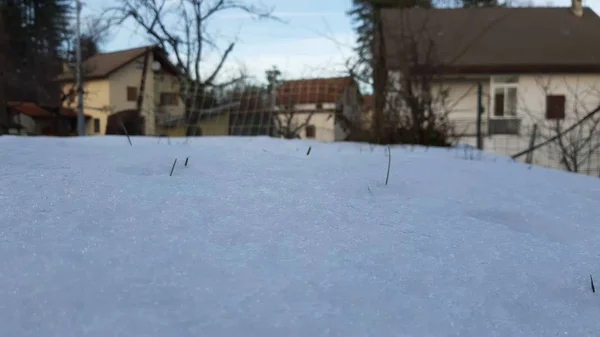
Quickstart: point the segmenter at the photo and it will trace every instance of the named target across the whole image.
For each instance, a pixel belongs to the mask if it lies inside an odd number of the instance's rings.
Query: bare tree
[[[385,32],[380,13],[377,22],[373,47],[372,80],[358,68],[365,63],[361,59],[349,64],[349,73],[358,81],[372,86],[374,95],[372,141],[379,143],[411,143],[429,145],[448,145],[450,136],[456,135],[448,116],[459,100],[451,101],[448,98],[449,87],[445,82],[444,72],[446,65],[440,57],[436,38],[431,35],[431,23],[426,16],[422,16],[416,22],[411,21],[410,10],[398,10],[398,27],[387,27]],[[395,72],[391,72],[387,59],[390,53],[393,49]],[[393,46],[385,46],[386,41],[393,41]]]
[[[448,116],[466,95],[449,95],[451,75],[455,62],[475,44],[497,23],[504,18],[491,21],[475,32],[469,24],[471,18],[465,17],[464,22],[446,22],[443,16],[437,16],[441,11],[426,9],[433,4],[443,6],[447,1],[437,1],[421,3],[368,0],[372,8],[370,47],[370,52],[359,51],[357,59],[349,64],[349,72],[355,79],[372,87],[373,95],[373,122],[372,141],[379,143],[412,143],[428,145],[447,145],[461,136]]]
[[[309,124],[315,112],[313,110],[307,113],[298,111],[293,101],[291,99],[285,104],[279,104],[276,108],[273,118],[273,124],[275,136],[291,139],[301,138],[300,134],[302,130],[305,130]]]
[[[565,77],[536,76],[535,81],[540,95],[544,98],[544,102],[539,102],[539,111],[531,111],[523,97],[519,97],[524,111],[533,122],[537,124],[548,137],[554,139],[548,146],[550,151],[556,153],[561,166],[566,170],[572,172],[582,172],[594,159],[600,161],[600,114],[591,113],[600,105],[600,82],[582,81],[579,77],[574,81]],[[563,92],[558,96],[556,92]]]
[[[281,89],[284,82],[280,78],[281,72],[275,65],[272,68],[266,71],[267,87],[272,124],[273,128],[272,132],[274,136],[289,139],[300,138],[300,132],[308,126],[315,112],[314,110],[307,112],[301,112],[297,110],[298,99],[300,99],[300,93],[295,91],[299,88],[294,87],[290,88],[292,92],[286,92]]]
[[[222,85],[218,78],[223,67],[235,46],[235,42],[229,42],[222,52],[219,60],[212,70],[207,72],[205,68],[206,55],[209,50],[218,50],[217,38],[208,31],[209,21],[215,16],[223,12],[236,10],[260,19],[265,18],[272,18],[270,9],[253,5],[242,0],[180,0],[176,1],[160,0],[118,0],[119,6],[111,9],[107,12],[122,21],[131,17],[149,36],[151,40],[166,51],[175,59],[175,63],[180,73],[180,82],[182,86],[180,93],[186,108],[186,119],[190,120],[194,110],[201,106],[205,90],[211,87]],[[228,82],[239,80],[244,76],[240,76]]]
[[[89,63],[85,63],[85,60],[100,52],[100,45],[107,40],[110,35],[113,22],[110,18],[101,15],[99,16],[89,16],[84,19],[84,28],[81,36],[82,58],[84,62],[82,68],[82,79],[84,80],[94,70],[93,65]],[[75,29],[73,27],[69,33],[69,37],[65,43],[63,61],[63,67],[64,73],[68,74],[75,79],[76,43]],[[75,89],[76,83],[72,80],[67,86],[63,86],[60,99],[61,105],[66,105],[71,106],[75,104],[76,93]],[[89,93],[84,91],[84,97]]]

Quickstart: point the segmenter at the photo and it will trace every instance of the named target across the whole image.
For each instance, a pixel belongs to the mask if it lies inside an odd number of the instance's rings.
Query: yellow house
[[[158,135],[185,135],[187,128],[184,103],[180,96],[180,83],[177,69],[168,59],[166,52],[155,45],[107,53],[98,53],[83,63],[84,113],[92,117],[86,122],[86,135],[122,134],[124,125],[129,134]],[[226,116],[219,115],[212,118],[205,118],[197,122],[196,128],[192,128],[194,134],[228,134],[228,121],[222,122]],[[62,85],[62,91],[70,96],[64,104],[72,108],[76,108],[75,81],[73,71],[67,70],[58,79]],[[224,124],[225,128],[219,128],[219,124]],[[138,111],[138,100],[141,104]]]

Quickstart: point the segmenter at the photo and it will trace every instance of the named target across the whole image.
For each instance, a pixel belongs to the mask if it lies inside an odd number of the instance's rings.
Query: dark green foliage
[[[68,37],[69,17],[72,11],[70,0],[0,0],[0,14],[3,27],[4,39],[0,48],[4,53],[3,67],[7,78],[5,90],[7,100],[20,100],[44,103],[55,103],[59,98],[59,91],[58,84],[54,83],[53,79],[62,72],[62,58],[64,45]]]
[[[367,77],[371,77],[371,68],[372,64],[371,51],[373,40],[375,25],[377,18],[377,9],[389,7],[410,8],[416,7],[425,8],[429,8],[433,7],[433,0],[353,0],[352,9],[347,12],[355,26],[357,34],[357,46],[356,51],[358,55],[360,65],[359,67],[360,75]]]

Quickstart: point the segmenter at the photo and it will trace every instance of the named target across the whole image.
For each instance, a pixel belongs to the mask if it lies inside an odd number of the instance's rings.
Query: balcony
[[[490,118],[488,122],[488,129],[489,135],[519,135],[521,126],[521,119],[517,117],[504,117],[502,118]]]

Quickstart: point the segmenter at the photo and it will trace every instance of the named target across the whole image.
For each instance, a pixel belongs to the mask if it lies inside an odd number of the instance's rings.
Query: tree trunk
[[[381,6],[377,5],[374,8],[374,21],[375,29],[373,41],[374,45],[373,66],[372,64],[373,73],[374,107],[373,123],[374,129],[374,134],[376,143],[383,143],[385,131],[384,124],[384,118],[386,101],[388,76],[387,70],[385,50],[385,44],[383,34],[383,26],[381,18]]]

